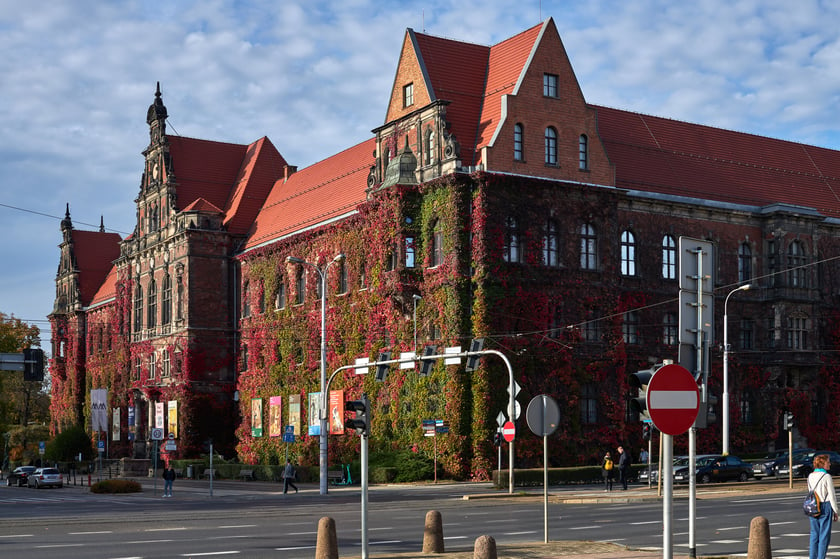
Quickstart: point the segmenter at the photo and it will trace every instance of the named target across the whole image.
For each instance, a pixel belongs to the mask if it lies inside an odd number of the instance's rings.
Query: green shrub
[[[115,479],[106,480],[100,481],[92,485],[90,491],[93,493],[105,494],[106,493],[114,494],[121,493],[129,493],[142,492],[142,486],[137,482],[133,480]]]
[[[95,452],[89,435],[82,426],[71,426],[55,436],[53,440],[47,443],[45,453],[48,460],[52,462],[69,462],[75,460],[80,452],[83,456],[83,460],[92,460],[95,456]]]
[[[371,483],[388,483],[392,482],[403,483],[434,479],[434,464],[432,460],[421,454],[405,450],[407,451],[381,452],[377,453],[370,462]],[[374,472],[379,469],[383,470],[377,473],[375,479]]]

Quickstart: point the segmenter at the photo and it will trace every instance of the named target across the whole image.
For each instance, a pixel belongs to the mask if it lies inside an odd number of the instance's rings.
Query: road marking
[[[77,544],[63,544],[41,545],[36,545],[35,548],[53,548],[74,547],[80,547],[86,544],[79,543]]]
[[[709,543],[722,544],[731,544],[742,543],[746,540],[740,539],[742,540],[713,540]]]
[[[742,530],[746,528],[743,526],[734,526],[732,527],[726,527],[716,528],[716,531],[721,531],[738,530]]]
[[[402,541],[400,540],[384,540],[382,541],[372,541],[368,543],[371,545],[382,545],[391,544],[402,543]]]
[[[503,533],[503,535],[508,536],[512,536],[523,535],[534,534],[538,532],[536,531],[523,531],[519,532],[511,532]]]
[[[85,532],[71,532],[67,534],[72,535],[87,535],[106,534],[110,534],[114,532],[110,531],[87,531]]]
[[[256,527],[259,525],[249,524],[247,525],[228,525],[218,526],[219,529],[229,529],[248,528]]]
[[[310,535],[317,534],[317,532],[313,531],[310,531],[306,532],[297,532],[287,533],[287,535],[295,536],[304,535]]]
[[[180,556],[185,557],[213,556],[238,554],[242,552],[238,551],[221,551],[219,552],[192,553],[181,554]]]
[[[141,540],[122,542],[120,543],[131,544],[140,544],[138,545],[157,543],[170,543],[174,541],[175,540],[171,540],[168,539],[164,540]]]
[[[168,527],[166,528],[150,528],[143,530],[146,532],[153,532],[174,531],[184,531],[188,529],[185,527]]]
[[[456,539],[465,539],[468,537],[466,536],[448,536],[450,537],[446,537],[442,538],[445,540]]]
[[[771,526],[776,526],[788,524],[795,524],[798,522],[790,521],[782,521],[780,522],[772,522],[768,524]]]
[[[633,522],[629,524],[631,525],[638,525],[657,524],[661,524],[663,520],[655,520],[653,521],[647,521]]]
[[[292,551],[308,549],[313,549],[316,547],[314,546],[299,546],[295,547],[291,547],[275,548],[275,550],[280,551]]]
[[[32,537],[35,535],[33,534],[13,534],[11,535],[0,535],[0,538],[15,538]]]
[[[603,526],[595,525],[589,525],[591,526],[586,526],[574,527],[566,528],[569,530],[582,530],[597,529],[601,529],[602,527]]]

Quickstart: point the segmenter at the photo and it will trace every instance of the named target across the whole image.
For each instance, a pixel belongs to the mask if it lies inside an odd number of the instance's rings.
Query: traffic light
[[[500,446],[502,442],[502,436],[500,432],[496,431],[494,434],[493,443],[496,447]]]
[[[481,355],[468,355],[465,368],[465,372],[473,372],[478,368]],[[484,338],[476,338],[471,341],[469,352],[480,352],[483,348],[484,342]]]
[[[706,401],[701,401],[699,406],[697,418],[695,422],[695,427],[699,429],[701,428],[705,428],[717,422],[717,416],[715,407],[718,403],[718,398],[709,391],[706,396]]]
[[[646,395],[648,385],[650,381],[657,369],[651,368],[631,373],[628,381],[630,388],[638,388],[638,396],[630,399],[630,409],[639,414],[641,419],[650,419],[647,407]]]
[[[375,371],[375,381],[383,382],[386,378],[391,364],[377,364]],[[390,360],[391,352],[386,351],[380,353],[377,360],[378,362]]]
[[[645,441],[650,440],[652,432],[651,431],[651,424],[647,422],[643,424],[642,429],[642,436]]]
[[[783,422],[784,426],[784,430],[789,431],[793,430],[794,424],[794,417],[792,412],[785,412],[784,415]]]
[[[44,381],[44,358],[42,349],[37,348],[27,348],[23,350],[24,358],[24,381]]]
[[[355,417],[345,421],[345,427],[355,429],[358,434],[367,437],[370,432],[370,421],[371,417],[369,400],[366,394],[363,394],[360,400],[351,401],[347,401],[345,405],[345,410],[355,412]]]
[[[428,376],[435,364],[435,360],[431,359],[425,359],[421,358],[419,376],[424,377]],[[424,346],[423,356],[430,356],[435,354],[438,348],[434,345]]]

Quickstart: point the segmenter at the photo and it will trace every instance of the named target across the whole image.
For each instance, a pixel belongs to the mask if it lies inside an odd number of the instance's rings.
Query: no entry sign
[[[502,428],[502,434],[505,441],[510,442],[515,439],[515,426],[513,422],[507,421]]]
[[[663,367],[656,371],[649,381],[646,395],[648,412],[654,425],[663,433],[671,435],[678,435],[687,431],[695,422],[699,408],[699,391],[697,383],[689,371],[680,365],[672,364]]]

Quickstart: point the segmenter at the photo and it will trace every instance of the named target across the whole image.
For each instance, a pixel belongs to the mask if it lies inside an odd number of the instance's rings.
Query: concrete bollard
[[[747,559],[772,559],[768,519],[761,516],[757,516],[751,520]]]
[[[428,511],[425,518],[423,546],[422,553],[444,553],[444,547],[441,512],[437,511]]]
[[[497,551],[495,539],[491,536],[487,535],[483,535],[475,540],[474,552],[473,559],[497,559]]]
[[[339,559],[335,521],[330,517],[322,517],[319,521],[318,527],[316,549],[315,559]]]

